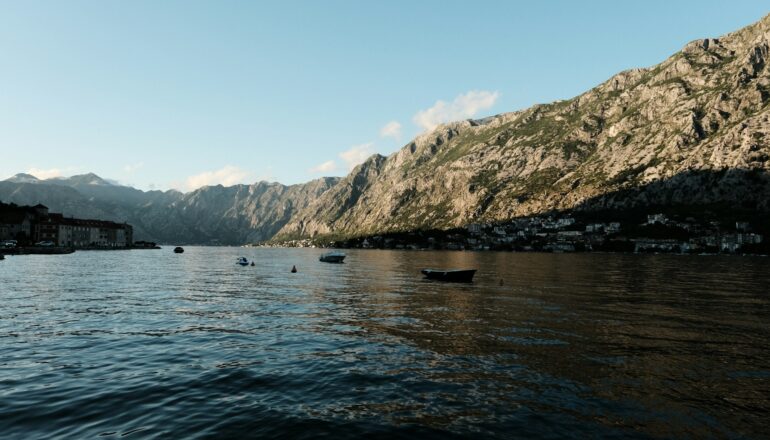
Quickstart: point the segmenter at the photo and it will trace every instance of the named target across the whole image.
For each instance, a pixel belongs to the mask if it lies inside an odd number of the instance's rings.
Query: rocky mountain
[[[697,40],[654,67],[624,71],[575,98],[482,119],[448,123],[421,135],[389,157],[374,155],[342,179],[326,178],[291,186],[262,182],[251,185],[205,187],[189,193],[152,191],[145,192],[115,184],[92,174],[43,181],[23,173],[0,183],[0,200],[25,204],[43,203],[65,214],[130,222],[135,226],[135,238],[165,242],[239,244],[263,240],[326,236],[345,237],[406,230],[459,227],[472,222],[498,222],[521,216],[561,210],[610,210],[652,206],[705,207],[770,213],[770,53],[770,15],[756,23],[724,37]]]
[[[492,222],[553,210],[623,208],[648,205],[721,206],[766,211],[770,210],[770,110],[770,71],[767,65],[770,48],[770,17],[724,37],[697,40],[654,67],[624,71],[576,98],[483,119],[449,123],[420,136],[389,157],[374,155],[293,218],[279,232],[278,239],[325,235],[348,236],[422,228],[448,228],[479,221]]]
[[[184,243],[229,244],[240,244],[264,241],[273,237],[289,220],[294,214],[308,205],[337,183],[339,179],[327,177],[296,185],[287,186],[276,183],[259,182],[251,185],[239,185],[224,187],[220,185],[204,187],[181,196],[179,200],[161,207],[156,204],[150,204],[136,211],[132,223],[161,237],[167,242]]]
[[[34,176],[29,174],[23,173],[19,173],[7,179],[6,178],[5,182],[20,183],[38,183],[42,181]]]
[[[20,204],[45,204],[54,212],[62,212],[68,216],[103,219],[133,224],[136,239],[173,243],[217,244],[240,244],[270,239],[296,211],[304,207],[337,182],[337,178],[322,178],[304,184],[287,186],[275,183],[258,182],[252,185],[238,185],[230,187],[209,186],[184,194],[177,191],[143,191],[115,184],[94,174],[42,180],[29,175],[19,174],[0,183],[0,200]]]
[[[52,212],[61,212],[68,216],[111,220],[120,222],[127,221],[133,225],[136,218],[137,209],[150,205],[162,210],[183,196],[177,191],[156,191],[144,192],[130,187],[118,185],[91,173],[64,178],[39,179],[32,175],[20,173],[0,183],[0,200],[20,204],[33,204],[42,203],[49,207]],[[151,229],[146,229],[141,226],[135,226],[136,239],[163,239]]]
[[[20,180],[17,175],[10,179],[0,182],[0,201],[15,203],[22,205],[33,205],[41,202],[50,207],[52,211],[65,213],[69,215],[76,214],[80,217],[119,220],[103,207],[93,203],[90,199],[73,188],[61,185],[54,185],[35,178]]]

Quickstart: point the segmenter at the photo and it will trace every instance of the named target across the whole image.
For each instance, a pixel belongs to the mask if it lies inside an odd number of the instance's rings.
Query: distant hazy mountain
[[[102,178],[93,173],[79,175],[75,175],[70,177],[55,177],[47,179],[40,179],[30,174],[23,173],[19,173],[5,180],[6,182],[21,183],[40,183],[55,184],[72,187],[89,185],[106,186],[119,186],[118,184]]]
[[[93,173],[89,173],[81,175],[76,175],[69,177],[56,177],[44,180],[45,182],[75,187],[92,186],[119,186],[119,185],[102,178]]]
[[[43,203],[53,211],[81,218],[94,218],[128,222],[134,226],[136,239],[178,243],[219,244],[241,244],[269,239],[283,226],[294,213],[337,182],[335,178],[318,179],[304,184],[288,186],[275,183],[260,182],[252,185],[218,186],[205,187],[186,194],[175,191],[143,191],[115,184],[91,173],[72,177],[41,180],[30,175],[18,174],[0,183],[0,200],[20,204]]]
[[[322,178],[302,184],[287,186],[276,183],[259,182],[251,185],[239,185],[224,187],[220,185],[204,187],[183,195],[176,193],[179,198],[173,202],[164,204],[154,203],[147,204],[136,211],[133,218],[135,224],[168,242],[240,244],[267,240],[273,237],[298,210],[302,209],[334,185],[340,179],[334,178]]]
[[[6,179],[7,182],[18,183],[37,183],[41,181],[41,180],[34,176],[29,174],[23,173],[19,173],[10,178]]]

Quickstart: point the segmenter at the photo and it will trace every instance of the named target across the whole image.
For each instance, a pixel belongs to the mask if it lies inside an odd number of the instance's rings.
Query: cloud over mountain
[[[481,111],[491,108],[495,103],[499,97],[500,93],[480,90],[473,90],[463,94],[458,95],[453,101],[448,103],[439,99],[432,107],[427,109],[418,111],[413,118],[413,122],[418,126],[427,131],[430,131],[440,124],[448,122],[461,120],[475,117]]]
[[[211,171],[207,171],[188,177],[184,183],[184,189],[189,190],[194,190],[206,186],[218,185],[229,186],[241,183],[247,183],[253,177],[251,172],[247,171],[235,166],[227,165],[220,169]]]

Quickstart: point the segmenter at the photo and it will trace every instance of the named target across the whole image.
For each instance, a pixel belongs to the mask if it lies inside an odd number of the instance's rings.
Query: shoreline
[[[700,252],[701,253],[689,252],[685,253],[660,251],[656,252],[636,252],[601,250],[565,251],[533,250],[480,249],[451,249],[417,248],[408,247],[404,248],[382,248],[378,247],[366,248],[347,246],[297,246],[273,244],[269,245],[187,245],[195,247],[235,247],[255,249],[332,249],[378,251],[378,250],[416,252],[456,252],[489,253],[540,254],[607,254],[630,255],[663,255],[711,257],[715,256],[746,257],[768,257],[770,254],[758,253]],[[42,247],[31,247],[0,248],[0,254],[9,256],[32,255],[68,255],[80,251],[119,251],[142,250],[161,250],[162,246],[148,247],[133,247],[111,248],[98,247],[86,248]]]
[[[77,251],[117,251],[140,250],[158,250],[162,248],[158,246],[152,247],[122,247],[118,248],[96,247],[82,248],[60,247],[21,246],[23,247],[7,248],[0,249],[0,254],[7,255],[66,255],[71,254]]]

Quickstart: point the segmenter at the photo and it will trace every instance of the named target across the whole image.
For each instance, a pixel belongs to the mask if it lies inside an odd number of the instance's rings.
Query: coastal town
[[[639,253],[714,254],[769,254],[770,250],[761,233],[749,221],[703,221],[693,217],[677,218],[661,213],[650,213],[638,221],[593,221],[576,214],[533,216],[496,224],[474,223],[466,227],[443,231],[437,230],[408,232],[374,235],[345,240],[315,240],[311,239],[288,241],[280,245],[301,247],[314,246],[326,247],[428,250],[467,250],[480,251],[489,250],[531,252],[616,252]]]
[[[656,212],[635,220],[600,221],[584,215],[571,213],[525,217],[502,223],[472,223],[463,228],[398,232],[343,239],[316,238],[257,244],[263,246],[360,248],[367,249],[506,251],[531,252],[616,252],[639,253],[714,254],[770,254],[770,244],[764,240],[761,227],[749,221],[732,221],[700,220],[694,217],[671,216]],[[0,202],[0,251],[4,253],[67,253],[79,249],[103,249],[158,248],[154,243],[133,240],[133,228],[130,224],[110,221],[67,217],[60,213],[53,213],[44,205],[22,206]]]
[[[34,253],[64,253],[79,249],[125,249],[133,246],[133,228],[129,224],[110,221],[67,217],[60,213],[52,213],[45,205],[39,204],[35,206],[22,206],[0,202],[0,243],[3,253],[29,252]]]

